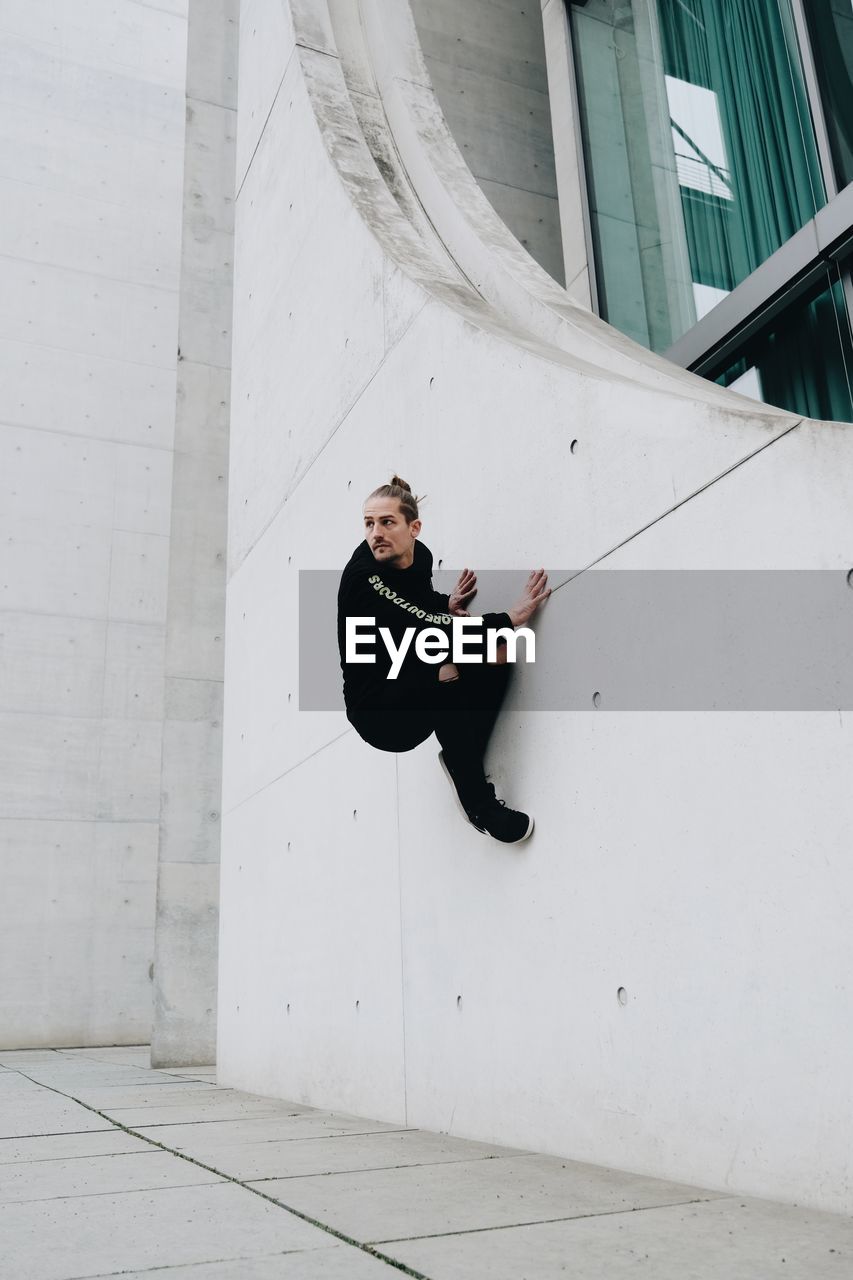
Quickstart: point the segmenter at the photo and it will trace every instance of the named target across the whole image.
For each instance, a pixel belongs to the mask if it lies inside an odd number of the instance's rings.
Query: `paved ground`
[[[11,1280],[76,1280],[117,1275],[162,1280],[390,1280],[401,1273],[436,1280],[786,1280],[852,1280],[853,1220],[699,1189],[270,1100],[215,1086],[213,1069],[150,1070],[147,1049],[0,1052],[0,1273]]]

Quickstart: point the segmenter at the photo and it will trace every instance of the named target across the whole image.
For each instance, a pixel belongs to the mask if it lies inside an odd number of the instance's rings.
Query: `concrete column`
[[[152,1038],[152,1065],[202,1064],[214,1060],[216,997],[228,427],[230,387],[233,219],[238,0],[191,0],[189,11],[186,145],[175,446],[166,642],[166,685],[161,784],[161,809],[154,978],[155,1014]]]
[[[177,333],[186,46],[186,0],[147,6],[126,0],[70,4],[63,0],[6,0],[0,7],[3,107],[0,116],[0,830],[3,887],[0,899],[0,1047],[90,1045],[147,1042],[151,1024],[151,969],[155,909]]]

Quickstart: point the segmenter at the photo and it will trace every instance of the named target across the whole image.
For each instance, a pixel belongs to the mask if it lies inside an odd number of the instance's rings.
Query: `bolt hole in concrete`
[[[592,700],[593,705],[596,709],[600,707],[601,703],[601,696],[600,692],[596,691],[593,695]]]
[[[578,439],[573,439],[570,444],[570,453],[575,454],[578,447]]]
[[[623,1007],[627,1005],[628,999],[628,995],[626,989],[623,987],[619,987],[617,991],[617,999],[619,1004]]]
[[[853,588],[853,569],[850,569],[847,574],[846,578],[847,584],[849,587]]]

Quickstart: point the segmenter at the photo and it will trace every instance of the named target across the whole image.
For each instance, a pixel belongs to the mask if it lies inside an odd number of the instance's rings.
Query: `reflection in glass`
[[[571,9],[601,313],[611,323],[653,350],[665,350],[799,229],[825,201],[788,0],[590,0]]]
[[[819,295],[811,300],[801,300],[784,313],[770,332],[762,335],[745,347],[743,356],[717,379],[720,384],[771,404],[813,418],[853,421],[853,340],[838,271],[834,269],[834,282],[828,275]]]
[[[805,8],[837,182],[840,188],[853,181],[853,0],[808,0]]]

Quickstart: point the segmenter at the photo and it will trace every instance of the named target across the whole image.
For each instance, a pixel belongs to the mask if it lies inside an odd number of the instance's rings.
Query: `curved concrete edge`
[[[455,308],[474,323],[538,353],[543,359],[658,389],[672,395],[719,406],[734,415],[759,416],[783,430],[791,425],[792,415],[729,392],[683,370],[637,345],[570,298],[519,245],[478,187],[447,126],[423,60],[408,0],[361,0],[358,10],[349,0],[294,0],[290,10],[297,54],[329,156],[366,224],[398,266],[428,294]]]
[[[494,307],[500,319],[535,341],[583,359],[588,364],[667,391],[718,404],[736,413],[742,405],[742,398],[681,369],[622,335],[573,298],[545,272],[509,231],[478,186],[447,125],[421,51],[409,0],[358,0],[363,22],[338,24],[334,1],[330,9],[343,67],[368,63],[371,72],[355,85],[360,93],[371,80],[404,174],[438,237],[473,288]],[[785,416],[783,410],[760,405],[757,410],[776,420]]]

